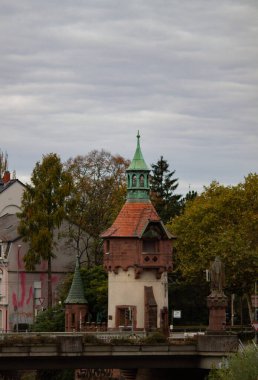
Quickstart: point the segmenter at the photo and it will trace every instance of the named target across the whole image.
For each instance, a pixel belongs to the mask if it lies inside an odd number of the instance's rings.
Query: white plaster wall
[[[108,316],[112,316],[111,320],[108,319],[108,328],[115,328],[115,320],[116,306],[121,305],[136,306],[137,312],[137,328],[144,329],[144,286],[152,286],[155,299],[157,304],[158,314],[158,327],[160,327],[160,310],[164,307],[168,307],[167,273],[163,273],[160,279],[156,279],[156,275],[155,271],[147,271],[142,273],[139,279],[135,279],[134,268],[130,268],[127,272],[119,268],[119,273],[109,272],[108,277]]]
[[[24,191],[24,188],[21,183],[15,181],[12,185],[2,192],[0,194],[0,216],[2,216],[8,213],[10,214],[14,214],[20,211],[20,207],[21,203],[22,195]]]

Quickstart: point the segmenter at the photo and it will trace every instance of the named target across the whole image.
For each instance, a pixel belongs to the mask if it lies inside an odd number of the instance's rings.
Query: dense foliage
[[[65,331],[65,316],[64,309],[63,307],[59,305],[59,306],[52,308],[39,312],[34,324],[32,326],[32,331],[39,332],[61,332]]]
[[[233,355],[228,359],[223,362],[221,369],[212,369],[209,375],[208,380],[258,380],[258,349],[252,346],[248,346],[243,352],[239,352]]]
[[[207,296],[209,292],[207,283],[203,283],[194,285],[187,283],[183,280],[177,279],[173,279],[169,284],[169,316],[171,316],[170,322],[175,328],[179,325],[191,325],[206,326],[209,320],[207,304]],[[181,310],[181,318],[172,318],[172,312],[175,310]]]
[[[173,178],[175,171],[170,172],[168,162],[161,156],[157,163],[151,165],[152,169],[151,181],[150,185],[151,191],[151,199],[153,204],[159,215],[164,223],[166,223],[172,218],[180,213],[180,201],[181,195],[176,195],[175,192],[179,184],[177,178]]]
[[[53,153],[43,156],[42,162],[37,162],[33,171],[31,178],[31,185],[27,185],[23,195],[21,206],[21,212],[17,214],[20,221],[18,231],[25,241],[29,243],[29,248],[24,257],[26,270],[34,270],[36,264],[38,264],[43,260],[47,260],[48,266],[48,307],[52,307],[52,283],[50,279],[52,270],[51,265],[54,256],[53,249],[55,244],[54,233],[55,229],[60,227],[61,223],[65,216],[65,201],[70,192],[71,186],[71,177],[64,169],[59,157]]]
[[[257,279],[258,267],[258,174],[249,174],[245,179],[244,183],[231,187],[226,187],[214,182],[200,195],[187,203],[183,214],[175,218],[168,226],[171,232],[177,236],[174,258],[175,264],[175,269],[185,282],[194,285],[205,282],[204,270],[210,267],[210,263],[218,255],[224,263],[226,268],[226,292],[241,295],[245,294],[249,301],[254,288],[254,283]]]
[[[126,182],[125,171],[130,162],[119,156],[114,156],[103,150],[100,151],[94,150],[85,156],[79,156],[69,159],[65,166],[67,171],[70,173],[73,179],[73,185],[67,205],[67,212],[70,223],[69,240],[72,247],[76,250],[80,258],[83,254],[87,259],[87,266],[91,267],[102,263],[102,242],[100,238],[100,234],[111,225],[117,215],[125,200],[126,190]],[[83,233],[86,232],[87,236]]]

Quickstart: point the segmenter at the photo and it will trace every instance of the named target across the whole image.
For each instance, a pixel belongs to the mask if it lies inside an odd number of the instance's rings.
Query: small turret
[[[83,285],[80,273],[79,257],[77,256],[75,269],[72,284],[69,291],[68,295],[65,301],[65,331],[81,331],[84,324],[85,324],[88,311],[88,303],[85,297],[84,292]]]

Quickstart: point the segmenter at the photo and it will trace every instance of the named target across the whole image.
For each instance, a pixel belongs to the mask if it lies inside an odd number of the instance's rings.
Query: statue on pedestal
[[[208,331],[213,332],[221,332],[225,330],[226,326],[226,316],[227,298],[224,293],[223,289],[225,285],[225,268],[219,257],[216,257],[214,261],[211,263],[210,270],[210,286],[211,294],[207,298],[207,305],[209,309],[209,324]]]
[[[211,263],[210,272],[210,276],[211,282],[210,287],[212,292],[215,291],[221,293],[223,293],[223,289],[225,285],[225,267],[224,265],[221,261],[219,257],[216,257],[214,261],[214,262]]]

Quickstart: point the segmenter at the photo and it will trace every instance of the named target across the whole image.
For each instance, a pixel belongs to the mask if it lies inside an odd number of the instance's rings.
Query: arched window
[[[142,173],[140,176],[140,187],[144,187],[144,176]]]
[[[136,176],[135,173],[132,177],[132,187],[136,187],[137,181],[136,180]]]

